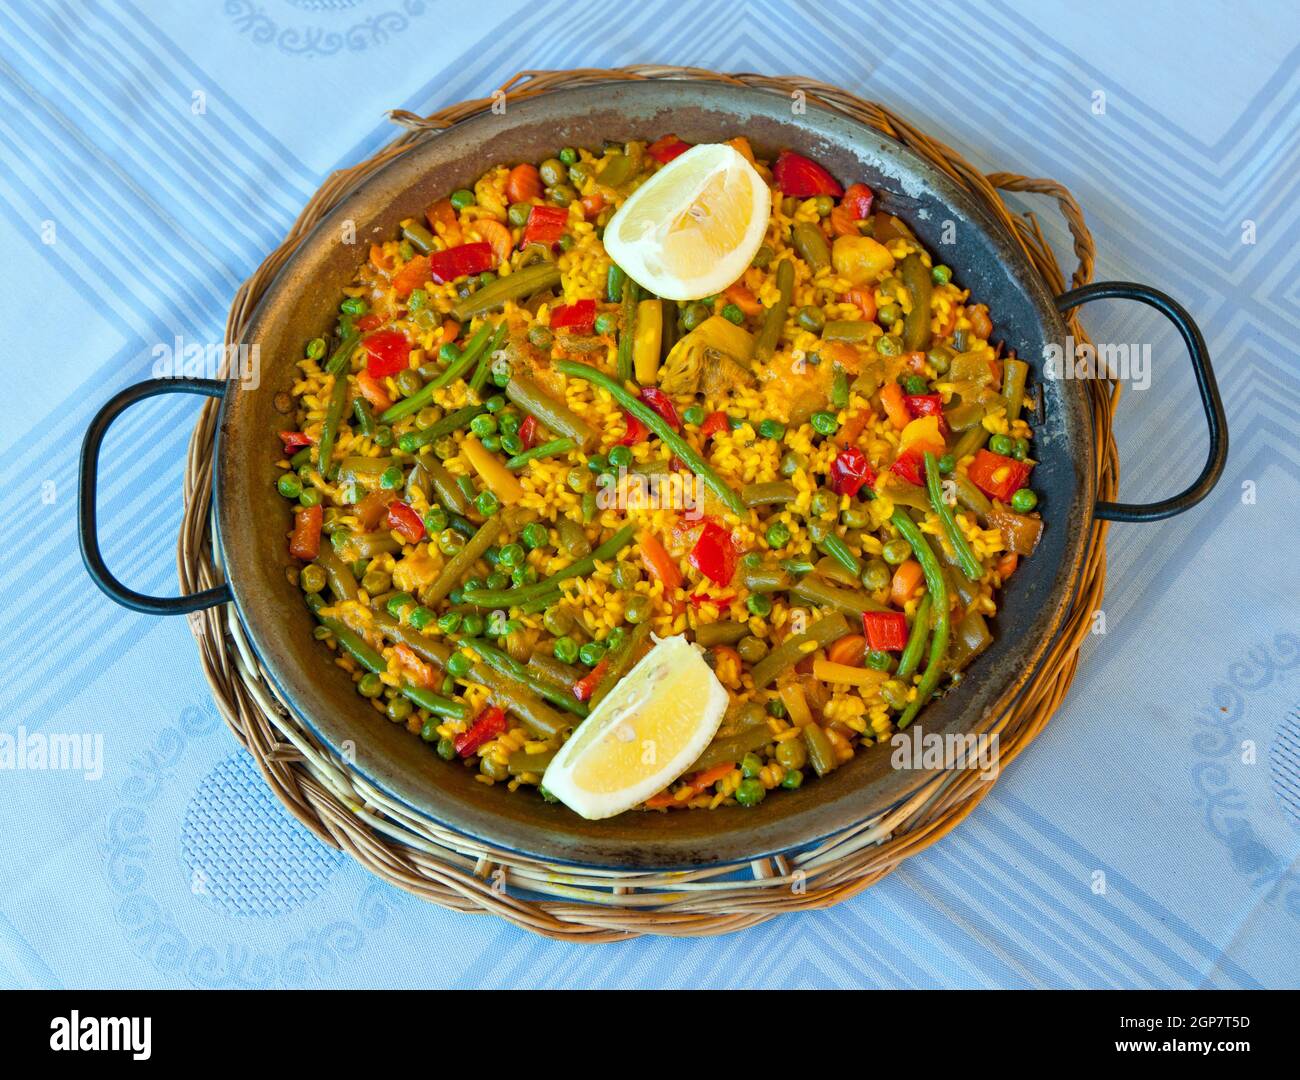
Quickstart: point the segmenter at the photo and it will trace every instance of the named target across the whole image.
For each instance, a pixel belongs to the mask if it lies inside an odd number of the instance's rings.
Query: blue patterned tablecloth
[[[1300,233],[1294,179],[1300,156],[1300,8],[1279,3],[1060,3],[780,4],[548,2],[437,3],[427,0],[0,0],[0,269],[6,306],[0,476],[9,509],[0,519],[0,754],[22,736],[102,735],[103,756],[80,771],[0,767],[0,986],[89,986],[1274,986],[1300,983],[1300,578],[1295,551],[1300,415]],[[816,76],[888,103],[983,167],[1058,178],[1080,197],[1099,245],[1097,277],[1147,281],[1171,291],[1197,315],[1214,354],[1234,439],[1226,476],[1206,505],[1161,525],[1112,528],[1104,632],[1089,639],[1070,700],[960,830],[851,902],[712,941],[643,940],[600,949],[547,942],[487,918],[452,915],[386,887],[306,834],[272,798],[212,707],[185,622],[128,615],[100,595],[82,572],[74,538],[76,448],[92,412],[116,390],[148,376],[160,344],[219,341],[229,300],[329,171],[367,156],[392,137],[388,107],[426,111],[489,91],[521,67],[609,66],[649,61]],[[109,563],[142,591],[172,592],[181,467],[196,404],[167,398],[132,410],[110,434],[100,486]],[[1177,338],[1135,305],[1090,306],[1086,321],[1101,340],[1153,343],[1153,389],[1126,395],[1118,419],[1125,500],[1157,499],[1191,480],[1204,457],[1205,434],[1190,373]],[[1060,220],[1040,204],[1050,238],[1069,257]]]

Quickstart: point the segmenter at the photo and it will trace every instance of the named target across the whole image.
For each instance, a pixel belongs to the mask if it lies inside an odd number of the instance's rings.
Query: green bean
[[[794,582],[789,572],[778,564],[760,564],[753,567],[742,566],[741,572],[742,582],[751,593],[769,593],[788,590]]]
[[[976,515],[982,525],[986,525],[989,517],[994,512],[992,504],[985,494],[966,476],[962,475],[953,476],[958,501]]]
[[[903,508],[896,508],[891,520],[903,538],[907,540],[922,568],[933,607],[935,618],[928,663],[917,689],[916,697],[905,707],[896,725],[899,730],[908,726],[935,691],[944,669],[944,659],[948,644],[950,620],[947,585],[942,568],[924,535]]]
[[[517,776],[528,774],[541,775],[546,769],[557,754],[559,750],[547,750],[536,753],[530,753],[522,750],[511,753],[507,760],[507,769],[510,775]]]
[[[825,537],[816,545],[823,553],[833,558],[857,579],[861,577],[862,571],[862,565],[860,559],[852,553],[843,539],[834,533],[827,533]]]
[[[588,703],[593,710],[614,687],[632,668],[640,658],[644,646],[651,632],[650,623],[642,623],[633,628],[614,651],[608,654],[608,666],[604,675],[594,691]]]
[[[833,378],[831,396],[831,404],[837,410],[846,408],[850,400],[850,388],[847,374],[841,370],[837,370]]]
[[[554,591],[562,582],[574,577],[586,575],[593,570],[597,561],[609,561],[633,540],[636,530],[635,524],[629,524],[585,557],[577,560],[550,577],[531,585],[505,590],[465,590],[464,599],[468,602],[493,607],[504,607],[517,606]]]
[[[797,496],[797,492],[793,484],[785,481],[768,482],[747,484],[741,489],[740,496],[745,506],[752,507],[775,504],[783,504],[794,501]]]
[[[586,420],[575,413],[564,403],[548,395],[533,381],[523,376],[512,376],[505,389],[506,397],[525,412],[534,416],[537,422],[557,435],[571,438],[585,452],[589,451],[597,437],[597,432]]]
[[[464,428],[476,417],[487,411],[484,405],[468,405],[445,416],[428,427],[403,435],[399,445],[405,452],[412,453],[423,447]]]
[[[481,399],[483,395],[483,389],[487,381],[495,354],[500,350],[504,342],[507,330],[504,319],[497,329],[488,348],[482,352],[478,359],[472,375],[467,381],[469,388]]]
[[[714,493],[723,504],[737,517],[743,519],[747,516],[747,510],[739,496],[708,464],[700,455],[666,420],[631,393],[617,380],[590,366],[566,360],[557,363],[554,369],[565,375],[585,380],[610,393],[618,404],[658,436],[673,454],[686,464]]]
[[[559,285],[561,277],[559,269],[554,263],[543,262],[517,270],[486,285],[457,302],[451,309],[451,316],[463,324],[473,317],[503,306],[508,301],[521,299],[526,296]]]
[[[865,573],[865,568],[862,574],[856,574],[835,558],[830,556],[825,556],[817,561],[814,568],[817,574],[831,582],[845,585],[856,589]]]
[[[434,238],[430,231],[413,219],[403,223],[401,229],[403,237],[415,247],[420,253],[427,254],[432,251],[435,245]]]
[[[611,262],[607,272],[606,289],[606,301],[613,303],[621,302],[626,274],[618,265]]]
[[[1003,380],[1002,395],[1006,400],[1006,419],[1010,422],[1019,418],[1023,401],[1026,381],[1029,369],[1026,363],[1015,358],[1008,358],[1003,361]]]
[[[814,723],[805,726],[801,732],[810,762],[819,777],[824,776],[839,765],[831,742],[821,727]]]
[[[315,561],[325,570],[330,590],[338,600],[356,600],[358,593],[358,584],[351,569],[333,549],[331,545],[322,545]]]
[[[506,468],[512,471],[516,471],[535,461],[544,459],[567,453],[575,449],[578,444],[574,439],[565,437],[541,444],[511,457],[505,463]]]
[[[326,363],[325,372],[335,377],[322,426],[318,447],[318,469],[326,479],[332,479],[333,473],[331,458],[348,393],[347,370],[352,353],[360,341],[360,334],[355,329],[344,336],[338,347]]]
[[[387,671],[387,661],[358,635],[337,619],[317,615],[318,620],[333,634],[341,647],[369,672],[381,674]],[[470,711],[469,706],[420,687],[404,684],[398,691],[415,704],[431,713],[459,720],[469,719]]]
[[[567,663],[546,652],[537,651],[527,660],[527,667],[535,671],[538,678],[554,687],[568,690],[584,676],[585,672],[577,667]]]
[[[394,553],[401,550],[402,544],[393,538],[392,533],[385,531],[378,531],[369,533],[354,534],[346,540],[349,553],[360,559],[369,559],[381,554]]]
[[[747,753],[754,752],[774,740],[771,730],[765,726],[756,726],[713,741],[686,772],[691,773],[696,772],[729,762],[739,763]]]
[[[977,580],[983,575],[983,568],[958,526],[951,509],[943,497],[936,458],[932,451],[928,450],[924,453],[926,484],[932,507],[941,521],[945,533],[957,557],[959,566],[967,578],[973,581]]]
[[[570,558],[581,558],[590,554],[592,549],[590,541],[581,525],[569,518],[561,518],[557,523],[557,529],[560,547]]]
[[[444,506],[455,514],[466,515],[470,513],[472,508],[471,503],[457,485],[453,476],[440,461],[436,460],[432,455],[424,455],[420,461],[420,465],[428,476],[431,483],[433,493]]]
[[[754,356],[757,361],[769,360],[774,353],[784,326],[793,297],[794,279],[793,263],[786,258],[778,264],[776,271],[776,283],[779,294],[778,298],[764,313],[762,324],[755,340]]]
[[[475,662],[466,677],[475,683],[487,687],[506,709],[512,712],[535,734],[544,738],[551,737],[572,726],[570,721],[546,705],[526,683],[496,669],[485,663]],[[420,657],[440,670],[445,670],[453,648],[446,643],[433,640],[405,626],[382,610],[373,610],[373,624],[390,640],[405,644]]]
[[[868,340],[871,335],[870,330],[873,324],[863,320],[833,320],[826,323],[821,334],[821,340],[828,341],[862,343]]]
[[[767,657],[753,668],[751,673],[755,689],[761,689],[773,682],[779,675],[796,664],[814,650],[807,646],[822,647],[850,633],[849,624],[842,614],[834,612],[824,616],[812,625],[805,633],[788,638],[770,652]]]
[[[982,447],[989,437],[989,433],[982,423],[971,426],[965,431],[955,445],[952,452],[955,461],[961,461],[964,457],[975,454]]]
[[[944,416],[948,425],[951,430],[964,433],[973,427],[980,424],[986,414],[986,408],[977,402],[971,402],[959,405],[945,411]]]
[[[369,403],[364,397],[357,397],[353,404],[353,411],[362,435],[369,438],[374,436],[378,426]]]
[[[525,665],[480,639],[465,639],[464,643],[483,658],[484,662],[497,671],[525,684],[533,693],[575,715],[585,717],[589,711],[585,705],[574,697],[571,689],[555,687],[538,678],[527,669]]]
[[[493,330],[492,324],[485,322],[469,340],[460,355],[443,371],[416,393],[394,404],[379,417],[383,423],[390,424],[431,404],[435,391],[459,378],[475,364],[484,350],[488,347]]]
[[[637,306],[639,299],[639,288],[634,280],[627,278],[623,286],[622,293],[620,323],[616,361],[616,371],[621,382],[627,382],[633,378],[633,350],[636,326]]]
[[[707,623],[696,626],[694,630],[695,642],[705,648],[721,645],[729,645],[734,644],[750,633],[748,623],[720,620],[711,623]]]
[[[915,610],[913,625],[905,648],[900,656],[899,665],[894,677],[905,681],[910,679],[918,667],[930,629],[929,625],[932,602],[931,595],[927,592],[922,597]]]
[[[914,252],[904,258],[900,268],[899,275],[911,298],[911,307],[904,320],[902,343],[906,352],[923,351],[928,348],[931,336],[931,304],[933,283],[930,271],[923,263],[919,254]]]
[[[813,608],[833,611],[860,619],[863,613],[889,610],[858,589],[842,589],[821,581],[812,574],[801,579],[789,589],[790,599]]]
[[[496,540],[504,526],[503,518],[498,515],[488,519],[453,557],[449,559],[436,579],[424,592],[425,602],[430,605],[440,602],[457,586],[462,578]]]
[[[819,227],[810,223],[802,222],[794,225],[792,230],[791,243],[800,257],[805,261],[814,274],[831,265],[831,251],[825,236]]]
[[[387,457],[377,458],[358,456],[349,456],[340,460],[337,471],[340,478],[344,480],[354,480],[364,477],[377,477],[390,467],[399,463],[395,457]]]

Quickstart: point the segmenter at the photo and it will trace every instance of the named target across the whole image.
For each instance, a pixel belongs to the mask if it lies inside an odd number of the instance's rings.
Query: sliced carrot
[[[842,203],[833,208],[829,216],[830,230],[833,236],[856,236],[861,235],[852,208]]]
[[[447,344],[455,341],[460,332],[461,327],[458,321],[451,319],[446,319],[442,326],[439,344]]]
[[[509,229],[504,225],[494,219],[488,218],[476,221],[474,225],[483,241],[489,243],[499,265],[505,263],[509,258],[514,246],[514,241]]]
[[[376,269],[386,272],[391,268],[391,260],[384,254],[382,246],[375,244],[371,244],[369,251],[369,260]]]
[[[702,793],[730,774],[735,767],[735,762],[725,762],[701,771],[685,778],[691,794],[680,800],[670,791],[661,792],[645,802],[648,808],[666,808],[674,806],[684,806],[689,799]]]
[[[727,141],[727,144],[736,150],[752,165],[756,163],[753,151],[748,139],[744,136],[738,136]]]
[[[667,551],[656,537],[648,531],[642,531],[637,538],[642,558],[650,572],[662,582],[666,592],[670,592],[680,586],[683,580],[679,569]]]
[[[419,686],[428,687],[433,687],[435,677],[432,667],[424,661],[405,643],[398,643],[394,649],[399,665],[409,678]]]
[[[375,410],[385,411],[392,406],[393,402],[380,380],[371,375],[363,369],[356,376],[357,386],[367,401]]]
[[[506,195],[511,203],[525,203],[542,196],[543,188],[538,168],[528,162],[516,166],[509,172],[506,183]]]
[[[426,220],[436,234],[441,226],[443,238],[448,247],[459,246],[463,241],[463,235],[456,212],[449,199],[444,198],[430,205],[426,210]]]
[[[902,387],[897,382],[888,382],[880,389],[880,397],[887,416],[892,424],[896,429],[901,430],[910,422],[911,418],[906,406],[905,395]]]
[[[592,194],[582,197],[580,202],[585,220],[590,220],[596,217],[606,206],[606,200],[600,192],[593,192]]]
[[[877,315],[877,306],[873,291],[865,288],[850,289],[845,295],[847,301],[856,305],[862,311],[864,320],[874,321]]]
[[[406,299],[414,289],[420,287],[429,280],[430,264],[428,257],[424,255],[416,255],[404,265],[392,278],[393,287],[397,296],[402,299]]]
[[[996,570],[1000,578],[1005,581],[1010,576],[1017,570],[1019,555],[1014,552],[1009,552],[1001,557],[996,565]]]
[[[725,295],[726,299],[737,306],[747,316],[757,315],[765,309],[749,289],[741,283],[737,282],[727,288]]]
[[[850,634],[835,641],[827,649],[827,660],[834,664],[855,667],[861,666],[864,662],[866,647],[866,641],[862,635]]]
[[[835,444],[841,447],[846,447],[855,444],[862,432],[871,421],[873,414],[870,410],[855,410],[848,414],[844,423],[834,437]]]
[[[924,576],[920,563],[910,558],[897,567],[893,576],[890,589],[890,601],[901,609],[915,593],[921,584]]]

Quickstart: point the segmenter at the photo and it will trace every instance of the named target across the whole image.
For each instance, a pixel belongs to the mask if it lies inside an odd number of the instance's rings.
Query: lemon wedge
[[[603,240],[609,256],[636,282],[662,298],[680,301],[696,299],[723,291],[741,276],[762,244],[771,211],[771,191],[755,168],[735,148],[725,144],[699,144],[678,156],[635,191],[609,221]]]
[[[634,807],[666,787],[694,763],[715,735],[728,704],[728,693],[705,662],[700,652],[680,635],[662,639],[615,687],[580,725],[551,762],[541,781],[545,789],[581,816],[592,820],[610,817]]]

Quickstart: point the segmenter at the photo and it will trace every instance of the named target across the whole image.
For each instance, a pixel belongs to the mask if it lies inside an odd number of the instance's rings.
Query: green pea
[[[568,165],[573,163],[566,163],[556,158],[548,158],[541,163],[538,170],[543,184],[548,187],[564,183],[568,177]]]
[[[892,660],[888,652],[881,650],[870,650],[866,655],[865,661],[867,666],[875,670],[882,671],[887,671],[891,669],[892,665]]]
[[[443,530],[438,534],[437,545],[441,553],[447,556],[452,556],[459,552],[464,546],[465,540],[455,529],[448,528]]]
[[[486,617],[476,612],[467,612],[462,615],[462,631],[466,636],[475,637],[481,635],[486,627]]]
[[[400,465],[394,465],[385,469],[380,477],[380,487],[384,490],[394,490],[401,486],[404,480],[404,474]]]
[[[643,622],[651,616],[651,602],[648,596],[639,593],[631,596],[627,601],[624,614],[625,618],[629,623],[638,624]]]
[[[521,228],[526,225],[530,213],[532,208],[530,203],[515,203],[510,205],[507,211],[507,218],[508,222],[511,227]]]
[[[766,543],[770,548],[777,549],[784,547],[790,541],[791,535],[789,528],[784,522],[777,521],[768,526],[765,536]]]
[[[889,541],[883,545],[882,556],[889,565],[897,566],[906,561],[912,554],[911,546],[907,541],[901,538],[897,538]]]
[[[303,488],[301,480],[295,473],[289,472],[281,475],[277,482],[277,489],[282,496],[288,499],[296,499],[301,495]]]
[[[875,347],[878,354],[882,356],[897,356],[901,350],[898,338],[890,335],[884,335],[876,340]]]
[[[783,477],[790,478],[803,470],[807,464],[807,459],[804,455],[791,451],[783,455],[779,464],[779,471]]]
[[[759,617],[765,617],[771,613],[773,602],[770,595],[762,593],[751,593],[746,600],[747,610],[752,614]]]
[[[442,614],[437,620],[437,626],[443,633],[450,634],[455,633],[459,627],[461,622],[461,613],[452,611]]]
[[[767,702],[765,706],[766,713],[771,716],[779,719],[785,717],[787,711],[783,703],[780,699],[774,697]]]
[[[760,639],[751,635],[747,635],[738,642],[736,646],[737,651],[743,661],[751,665],[759,663],[768,653],[768,646]]]
[[[866,527],[870,520],[869,515],[865,509],[859,506],[853,505],[840,512],[840,522],[849,529],[861,529]]]
[[[446,461],[456,456],[458,452],[458,448],[454,439],[450,437],[444,437],[435,441],[433,445],[434,455],[441,461]]]
[[[536,522],[532,522],[524,526],[521,532],[521,539],[523,543],[530,551],[543,547],[548,543],[549,535],[546,527]]]
[[[467,189],[458,189],[450,194],[449,199],[454,209],[459,211],[476,204],[476,198],[473,192]]]
[[[372,596],[384,593],[391,587],[392,581],[390,574],[380,569],[368,569],[360,583],[363,589]]]
[[[955,354],[949,347],[941,345],[933,347],[927,354],[927,359],[938,375],[942,375],[948,372],[952,359]]]
[[[553,607],[546,610],[543,615],[543,625],[547,632],[558,638],[566,636],[573,629],[573,617],[564,609],[557,607]]]
[[[952,272],[950,268],[943,264],[939,264],[932,267],[931,272],[932,281],[936,284],[941,285],[947,285],[951,280],[952,276]]]
[[[923,395],[927,393],[928,389],[928,385],[925,379],[918,375],[909,375],[904,381],[904,389],[908,395]]]
[[[497,275],[491,271],[484,271],[478,275],[476,279],[477,283],[480,288],[491,283],[497,279]]]
[[[609,464],[607,458],[602,455],[597,454],[588,459],[587,468],[591,473],[601,473],[607,471]]]
[[[770,439],[777,440],[783,439],[786,432],[786,428],[784,424],[776,420],[768,418],[760,421],[757,429],[760,436]]]
[[[1001,434],[996,434],[991,437],[989,441],[989,447],[992,452],[1001,455],[1010,456],[1014,449],[1014,441],[1009,436]]]
[[[437,354],[439,362],[444,366],[448,366],[458,360],[463,351],[453,342],[449,342],[440,346]]]
[[[741,781],[734,794],[737,804],[744,807],[754,807],[763,801],[767,793],[765,788],[760,780],[753,778],[748,778]]]
[[[325,586],[327,579],[326,571],[317,564],[311,563],[301,569],[299,576],[299,585],[305,593],[314,594],[319,593]]]
[[[747,778],[756,777],[761,772],[763,765],[762,760],[755,754],[751,752],[744,755],[740,764],[743,776]]]
[[[777,743],[775,754],[778,763],[788,770],[799,770],[807,763],[807,751],[803,740],[799,738],[787,739]]]
[[[438,737],[435,723],[432,717],[426,724],[421,734],[425,741],[432,741],[437,738],[436,751],[439,757],[448,761],[452,760],[457,756],[453,739],[446,737]]]
[[[790,790],[795,790],[802,786],[804,775],[801,771],[795,769],[787,772],[783,778],[781,784],[782,787]],[[790,740],[791,743],[797,740]]]
[[[566,481],[571,490],[577,493],[582,493],[589,490],[592,480],[590,472],[584,466],[575,466],[567,472]]]
[[[593,326],[596,333],[603,335],[611,335],[617,330],[617,320],[611,313],[603,312],[596,316]]]
[[[880,306],[877,311],[877,321],[883,326],[891,326],[899,320],[902,316],[902,312],[900,307],[897,303],[890,302]]]
[[[355,316],[359,316],[364,314],[368,311],[368,306],[365,300],[359,297],[347,297],[340,305],[340,309],[348,315]]]
[[[694,329],[712,315],[711,308],[702,303],[696,302],[688,305],[682,314],[683,326],[689,331]]]
[[[906,707],[908,690],[902,681],[895,679],[889,679],[880,687],[880,695],[891,708],[900,710]]]
[[[608,461],[610,465],[619,468],[626,468],[632,464],[633,456],[631,448],[627,446],[620,445],[610,448],[608,456]]]
[[[762,269],[770,265],[775,253],[768,245],[761,245],[751,261],[751,265],[757,268]]]
[[[384,685],[379,675],[373,672],[368,672],[357,682],[357,690],[363,697],[376,698],[383,692]]]
[[[796,317],[797,324],[812,333],[820,334],[825,326],[825,315],[820,308],[810,305],[806,305],[799,308]]]
[[[486,588],[493,590],[505,589],[511,583],[511,578],[510,574],[504,571],[493,571],[487,578],[485,584]]]
[[[439,507],[431,507],[424,515],[423,521],[427,535],[433,536],[448,527],[449,519],[447,513]]]
[[[406,592],[399,592],[388,598],[386,605],[386,610],[391,617],[400,619],[405,608],[416,603],[412,595]]]
[[[560,162],[567,166],[573,165],[578,159],[578,155],[576,150],[569,147],[565,147],[560,150],[557,156]]]
[[[817,195],[814,200],[814,206],[817,212],[820,217],[826,217],[831,213],[834,208],[834,201],[830,195]]]
[[[1025,460],[1028,455],[1030,447],[1028,439],[1021,437],[1015,439],[1013,447],[1012,455],[1016,460],[1021,461]]]
[[[481,437],[481,442],[484,448],[490,452],[495,453],[500,451],[502,447],[500,435],[492,434]]]
[[[509,543],[501,548],[500,555],[500,563],[507,568],[512,568],[523,563],[525,559],[525,552],[523,546],[518,543]]]
[[[547,188],[545,194],[547,201],[556,206],[566,207],[577,198],[577,192],[572,186],[566,183],[561,183]],[[563,244],[563,237],[561,237],[561,244]]]
[[[321,494],[319,490],[313,487],[304,487],[299,496],[298,502],[303,506],[308,507],[318,505],[321,500]]]
[[[813,493],[810,502],[810,511],[814,516],[821,517],[833,511],[838,503],[838,497],[828,491],[822,489]]]
[[[488,413],[474,417],[470,423],[470,429],[473,434],[481,439],[496,433],[498,429],[498,424],[495,416]]]
[[[565,663],[573,663],[578,659],[580,650],[576,641],[569,636],[561,636],[554,641],[553,648],[553,654],[555,658]]]
[[[431,624],[435,622],[435,613],[430,609],[423,606],[419,606],[412,611],[409,617],[409,623],[415,630],[423,630]]]
[[[745,317],[743,312],[738,305],[731,303],[727,303],[722,309],[720,313],[723,318],[736,325],[743,324]]]
[[[874,592],[888,587],[892,577],[889,567],[884,561],[878,558],[871,558],[865,564],[861,580],[864,586]]]
[[[413,706],[409,699],[398,695],[389,701],[385,711],[389,719],[394,722],[402,722],[408,719],[413,710]]]
[[[601,642],[592,641],[582,645],[579,651],[579,660],[585,665],[592,667],[596,666],[604,657],[607,651],[606,645]]]
[[[474,504],[479,513],[484,517],[489,517],[496,513],[500,506],[500,501],[494,493],[488,490],[484,490],[475,497]]]
[[[424,383],[417,371],[407,367],[395,375],[395,382],[400,393],[404,396],[409,397],[419,392],[423,387]]]
[[[587,165],[581,161],[577,161],[570,166],[568,170],[568,176],[570,183],[576,187],[580,187],[585,183],[589,176],[589,171]]]
[[[1018,513],[1028,513],[1036,508],[1038,501],[1036,494],[1029,488],[1021,488],[1014,493],[1011,498],[1011,507]]]
[[[641,578],[641,569],[637,565],[627,562],[621,562],[616,564],[611,576],[612,583],[619,589],[626,590],[633,588]]]
[[[522,421],[518,413],[511,411],[501,411],[498,416],[498,422],[500,430],[503,434],[518,435]]]
[[[835,414],[822,411],[811,414],[810,423],[815,432],[823,436],[833,435],[837,430],[839,425]]]
[[[473,662],[468,654],[462,651],[456,651],[447,660],[446,669],[449,675],[458,679],[467,675],[473,666]]]
[[[308,344],[305,351],[307,357],[314,360],[318,360],[324,357],[326,351],[327,345],[323,338],[318,337],[311,340]]]
[[[692,405],[685,409],[683,416],[685,423],[689,425],[698,427],[703,423],[706,418],[706,411],[701,407],[697,405]]]

